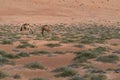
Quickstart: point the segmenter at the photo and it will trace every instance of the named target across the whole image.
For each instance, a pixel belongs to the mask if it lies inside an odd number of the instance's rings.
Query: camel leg
[[[34,32],[32,28],[30,26],[29,31],[30,32],[31,31],[33,35]]]

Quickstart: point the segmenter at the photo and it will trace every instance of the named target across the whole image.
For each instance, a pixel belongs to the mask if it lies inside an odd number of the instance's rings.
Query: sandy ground
[[[33,23],[51,24],[54,23],[79,23],[84,22],[86,23],[90,22],[104,23],[108,24],[109,23],[119,22],[120,20],[120,13],[119,15],[120,9],[120,4],[119,6],[120,1],[118,0],[82,0],[46,0],[10,0],[0,0],[0,23],[3,24],[10,23],[15,24],[26,23],[24,22]]]
[[[65,23],[69,24],[74,23],[99,23],[110,24],[120,22],[120,0],[0,0],[0,24],[20,24],[24,23],[37,24],[46,24]],[[84,45],[84,48],[80,48],[74,47],[75,43],[68,43],[70,44],[65,43],[61,43],[61,46],[52,48],[45,46],[45,44],[52,43],[58,43],[58,41],[37,40],[34,40],[31,38],[28,40],[30,44],[34,44],[37,48],[31,48],[17,49],[20,51],[28,52],[39,50],[50,51],[48,52],[62,51],[66,53],[67,54],[56,54],[51,57],[47,54],[38,56],[39,55],[30,55],[30,57],[23,57],[18,59],[14,59],[12,60],[18,64],[14,66],[12,65],[8,65],[0,66],[0,71],[3,71],[7,73],[11,76],[16,75],[14,74],[19,74],[22,76],[22,80],[27,80],[32,77],[38,77],[38,76],[52,80],[69,80],[66,78],[58,78],[54,77],[55,73],[50,72],[54,69],[62,66],[66,66],[72,63],[74,56],[75,58],[75,54],[73,54],[73,52],[83,50],[92,49],[98,47],[98,46],[107,47],[111,49],[107,54],[107,55],[112,53],[112,51],[119,50],[120,48],[120,40],[118,39],[112,39],[105,42],[105,44],[96,44],[98,43],[91,45]],[[100,69],[105,70],[109,68],[116,68],[120,63],[119,61],[118,64],[104,63],[96,61],[94,59],[89,61],[91,64]],[[30,62],[34,62],[37,61],[43,64],[47,67],[47,70],[33,70],[22,67],[27,63]],[[0,44],[0,50],[3,50],[12,54],[13,54],[17,53],[13,50],[16,50],[16,47],[21,43],[18,41],[11,44],[5,44],[7,45]],[[119,80],[120,78],[120,74],[118,73],[113,72],[109,72],[105,75],[111,80]],[[76,69],[80,75],[81,75],[85,74],[85,70],[84,70],[80,68]],[[7,78],[0,79],[1,80],[13,80],[12,76]],[[117,46],[113,45],[117,43]]]
[[[58,78],[54,77],[55,73],[51,72],[51,71],[55,69],[63,66],[67,66],[71,64],[75,55],[75,54],[68,52],[65,53],[67,54],[57,54],[50,56],[49,54],[45,55],[32,55],[29,57],[23,57],[18,59],[14,59],[11,61],[13,61],[17,64],[15,65],[5,65],[0,67],[0,71],[3,71],[9,74],[9,76],[12,76],[16,74],[20,74],[18,75],[22,76],[21,80],[28,80],[29,78],[36,77],[40,77],[47,78],[51,80],[69,80],[66,78],[61,78],[63,77]],[[61,47],[50,48],[43,45],[53,42],[51,43],[57,43],[57,41],[38,41],[33,40],[28,42],[37,46],[37,48],[32,48],[18,49],[18,50],[26,52],[29,52],[37,50],[45,50],[50,52],[61,51],[75,51],[86,50],[95,48],[95,46],[91,45],[83,45],[86,47],[82,48],[73,47],[74,44],[75,46],[75,43],[64,44],[64,42]],[[91,63],[90,64],[94,65],[97,69],[104,70],[111,68],[112,69],[116,68],[118,65],[119,64],[105,63],[99,62],[93,59],[88,61]],[[32,62],[39,62],[43,64],[46,68],[46,70],[30,69],[24,68],[24,65]],[[15,42],[15,43],[8,45],[0,45],[0,50],[3,50],[12,53],[14,53],[13,49],[15,49],[15,47],[19,45],[19,42]],[[109,79],[115,80],[119,80],[120,76],[120,74],[119,73],[107,72],[106,75],[108,78]],[[116,43],[120,44],[120,41],[117,39],[113,39],[106,41],[107,44],[111,44]],[[76,72],[77,70],[80,75],[85,75],[86,73],[85,69],[81,68],[76,68]],[[104,45],[103,47],[108,47],[112,49],[112,51],[120,49],[119,48],[119,46],[117,46],[114,49],[115,46],[107,45],[107,46],[103,44]],[[13,78],[11,77],[6,78],[0,79],[3,80],[13,80]],[[101,46],[97,44],[96,47],[99,46]],[[110,51],[107,55],[111,53]],[[101,45],[102,46],[102,43]]]

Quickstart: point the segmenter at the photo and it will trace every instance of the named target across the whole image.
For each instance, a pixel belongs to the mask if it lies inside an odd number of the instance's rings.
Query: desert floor
[[[120,4],[120,0],[0,0],[0,80],[120,80]],[[41,27],[46,24],[50,25],[50,29],[57,35],[52,35],[46,31],[44,36],[41,35]],[[34,33],[27,31],[20,31],[20,26],[25,23],[29,23],[33,27]]]
[[[35,80],[37,80],[33,78],[43,78],[51,80],[94,80],[119,80],[120,78],[120,35],[120,29],[119,27],[90,24],[71,25],[63,24],[58,24],[48,27],[57,35],[50,35],[50,33],[45,32],[44,38],[41,34],[41,25],[34,27],[34,34],[30,34],[32,33],[27,31],[23,31],[21,32],[16,30],[20,30],[20,26],[6,25],[2,25],[0,26],[1,32],[0,37],[0,76],[1,80]],[[45,80],[43,79],[36,79],[39,80]]]

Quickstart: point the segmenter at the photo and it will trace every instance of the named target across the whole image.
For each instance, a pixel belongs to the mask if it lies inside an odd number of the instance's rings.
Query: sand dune
[[[23,22],[34,23],[70,23],[87,22],[100,22],[100,23],[104,22],[108,23],[115,22],[119,22],[120,20],[120,4],[119,6],[120,0],[84,0],[0,0],[0,23],[4,24],[5,23],[13,23],[11,24],[18,23],[25,23]]]

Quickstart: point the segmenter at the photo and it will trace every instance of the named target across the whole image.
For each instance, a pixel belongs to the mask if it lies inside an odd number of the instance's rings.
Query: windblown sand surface
[[[90,77],[94,74],[102,74],[108,78],[105,80],[120,80],[120,26],[116,25],[106,26],[106,24],[112,24],[116,23],[120,25],[120,0],[0,0],[0,24],[8,24],[6,25],[0,25],[0,80],[31,80],[31,78],[37,77],[46,78],[50,80],[71,80],[73,77],[80,76],[86,80],[92,80],[90,79],[85,79]],[[77,72],[77,74],[70,76],[66,77],[60,76],[62,77],[58,77],[54,76],[60,73],[53,72],[56,68],[65,67],[70,68]],[[52,24],[51,30],[54,32],[60,33],[60,38],[56,35],[52,35],[52,37],[48,36],[50,34],[46,32],[45,37],[41,36],[41,26],[38,24]],[[33,34],[26,32],[19,32],[20,25],[24,23],[37,24],[37,27],[33,27],[35,33]],[[24,66],[27,64],[33,62],[38,62],[44,65],[46,69],[32,69]],[[99,49],[91,55],[93,53],[86,55],[82,55],[83,57],[78,58],[78,63],[77,60],[75,63],[75,58],[80,55],[75,54],[80,51],[85,54],[84,50],[85,51],[97,50],[98,47]],[[96,60],[101,56],[102,57],[112,55],[114,56],[109,59],[112,61],[104,62],[107,61],[106,57],[101,61]],[[18,54],[22,52],[30,55],[26,57],[24,53],[22,57]],[[15,79],[16,73],[19,77],[20,75],[19,79]],[[18,26],[8,25],[10,24],[18,24]],[[8,75],[4,77],[2,72]],[[74,25],[78,23],[84,23],[79,25]],[[80,62],[79,60],[83,60],[83,62]],[[99,51],[103,52],[98,54]],[[13,30],[17,28],[17,31]],[[40,50],[42,52],[36,52]],[[87,57],[87,60],[83,59]],[[9,61],[13,61],[10,64]],[[99,23],[102,24],[104,25],[99,25]],[[70,72],[66,74],[71,74]],[[87,24],[92,23],[94,24]],[[95,71],[98,70],[98,72]]]
[[[0,0],[0,22],[1,24],[6,23],[11,23],[13,24],[18,23],[22,23],[26,22],[31,23],[50,23],[48,24],[57,23],[70,23],[87,22],[93,22],[106,23],[110,23],[119,22],[120,20],[120,4],[119,6],[120,1],[118,0]]]

